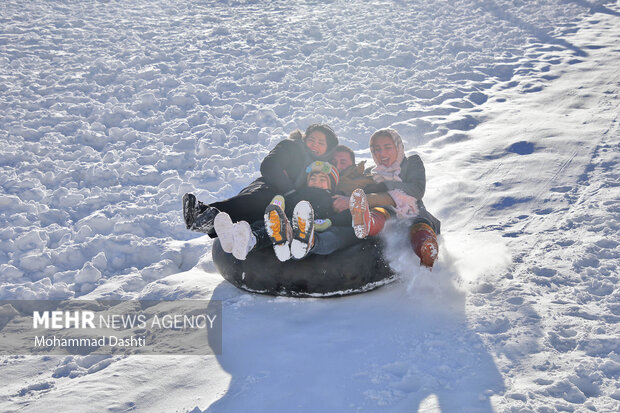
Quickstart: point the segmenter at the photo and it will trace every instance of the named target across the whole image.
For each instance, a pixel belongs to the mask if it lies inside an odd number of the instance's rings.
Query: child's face
[[[393,141],[390,137],[386,136],[381,136],[376,138],[370,148],[373,155],[377,160],[379,164],[388,167],[392,165],[397,159],[398,153]]]
[[[314,172],[309,176],[307,185],[308,187],[324,189],[329,190],[330,188],[330,179],[327,174],[319,172]]]

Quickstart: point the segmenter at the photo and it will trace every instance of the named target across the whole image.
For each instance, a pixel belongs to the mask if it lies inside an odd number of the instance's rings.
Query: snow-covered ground
[[[1,356],[0,361],[0,411],[126,411],[229,412],[260,411],[421,411],[425,412],[520,411],[620,411],[619,172],[620,2],[579,0],[331,1],[284,2],[250,1],[2,1],[0,15],[0,299],[118,298],[123,299],[215,298],[224,301],[224,354],[216,356]],[[206,202],[231,196],[256,177],[263,156],[291,131],[316,121],[329,123],[361,159],[368,158],[367,139],[375,129],[391,126],[399,130],[409,152],[420,152],[428,172],[426,206],[443,220],[440,259],[432,273],[418,268],[397,225],[388,227],[391,263],[402,274],[398,282],[369,293],[337,299],[294,299],[249,295],[221,280],[210,258],[211,240],[183,229],[179,197],[191,190]]]

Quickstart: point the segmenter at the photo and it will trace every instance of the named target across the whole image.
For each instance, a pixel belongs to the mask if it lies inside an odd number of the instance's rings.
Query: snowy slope
[[[214,298],[224,300],[224,352],[221,356],[187,357],[2,357],[0,410],[137,411],[606,411],[620,411],[620,346],[618,278],[618,112],[620,5],[612,2],[559,1],[351,2],[164,2],[8,2],[1,6],[0,51],[0,298]],[[314,121],[328,122],[361,158],[369,158],[366,141],[374,129],[391,125],[401,131],[408,150],[420,153],[428,169],[427,206],[443,220],[441,260],[431,274],[417,268],[398,228],[389,227],[390,261],[401,274],[400,282],[363,295],[332,300],[271,298],[246,294],[222,281],[210,260],[210,240],[184,230],[180,213],[180,195],[191,190],[207,201],[231,196],[257,175],[262,156],[290,131]]]

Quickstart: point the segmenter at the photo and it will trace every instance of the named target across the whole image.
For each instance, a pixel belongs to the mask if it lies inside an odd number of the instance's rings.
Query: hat
[[[331,188],[334,189],[339,181],[339,174],[337,168],[328,162],[320,161],[315,161],[306,167],[306,173],[307,177],[312,173],[324,173],[328,175],[330,179],[331,183]]]

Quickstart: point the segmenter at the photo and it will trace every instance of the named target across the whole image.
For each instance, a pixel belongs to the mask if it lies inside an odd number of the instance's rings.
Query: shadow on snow
[[[320,411],[416,411],[429,396],[434,394],[443,412],[462,411],[493,412],[488,395],[504,392],[504,383],[492,357],[479,337],[468,325],[465,312],[465,294],[453,286],[453,271],[437,268],[432,273],[414,274],[417,278],[415,288],[407,288],[405,277],[395,283],[369,293],[333,299],[298,299],[253,295],[239,291],[227,283],[222,283],[214,292],[213,299],[223,300],[223,353],[217,357],[220,365],[232,376],[227,393],[208,408],[206,412],[255,411],[317,411],[320,405]],[[418,281],[426,276],[432,283]]]

